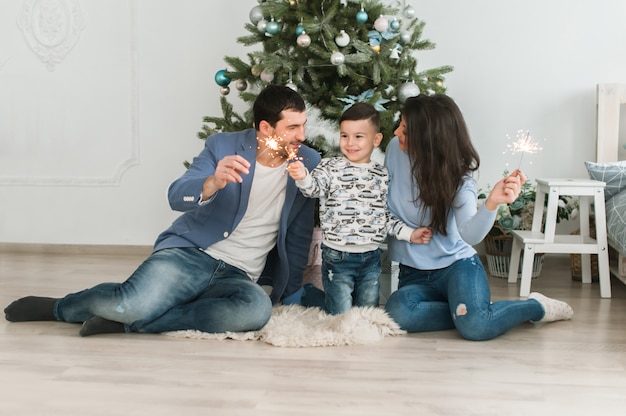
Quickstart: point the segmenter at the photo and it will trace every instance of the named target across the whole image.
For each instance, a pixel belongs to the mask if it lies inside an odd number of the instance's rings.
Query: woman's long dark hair
[[[407,152],[411,162],[411,172],[413,181],[419,189],[419,198],[424,206],[430,210],[431,221],[429,225],[433,231],[447,236],[446,224],[456,193],[466,174],[478,170],[480,163],[480,158],[470,139],[467,127],[461,112],[455,102],[448,96],[441,94],[429,96],[421,94],[407,99],[402,110],[406,127],[405,135]]]

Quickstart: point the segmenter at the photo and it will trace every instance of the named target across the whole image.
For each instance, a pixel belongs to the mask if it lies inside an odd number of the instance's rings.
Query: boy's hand
[[[428,244],[432,235],[432,230],[427,227],[421,227],[414,230],[411,235],[410,242],[416,244]]]
[[[301,161],[295,161],[290,163],[289,163],[287,167],[287,170],[292,179],[297,180],[303,180],[307,175],[307,171],[304,165]]]

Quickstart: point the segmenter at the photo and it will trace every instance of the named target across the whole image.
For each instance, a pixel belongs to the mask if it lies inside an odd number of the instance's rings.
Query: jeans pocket
[[[324,246],[322,246],[322,257],[323,261],[327,264],[334,264],[339,263],[343,261],[344,253],[340,251]]]

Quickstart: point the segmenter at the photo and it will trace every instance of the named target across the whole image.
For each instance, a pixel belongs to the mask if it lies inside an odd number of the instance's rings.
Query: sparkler
[[[523,157],[525,153],[532,154],[536,153],[542,150],[542,148],[539,143],[533,140],[531,135],[529,131],[524,132],[523,130],[519,130],[516,136],[516,140],[507,146],[512,154],[521,153],[520,160],[518,165],[518,169],[520,169],[522,163]]]
[[[288,165],[296,161],[303,160],[303,158],[298,156],[298,152],[299,146],[295,149],[291,149],[286,146],[281,146],[281,138],[277,136],[270,136],[262,139],[257,138],[258,142],[264,144],[265,148],[260,152],[258,156],[263,155],[266,151],[270,150],[270,155],[273,159],[275,158],[286,159]]]

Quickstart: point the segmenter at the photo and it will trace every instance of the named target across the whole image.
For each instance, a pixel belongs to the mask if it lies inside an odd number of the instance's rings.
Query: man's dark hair
[[[271,84],[261,91],[257,97],[253,106],[254,126],[257,130],[262,120],[266,120],[272,127],[275,127],[277,122],[282,118],[281,112],[285,110],[291,110],[299,112],[303,112],[307,109],[304,100],[297,92],[290,88],[285,86]]]

